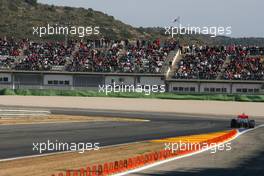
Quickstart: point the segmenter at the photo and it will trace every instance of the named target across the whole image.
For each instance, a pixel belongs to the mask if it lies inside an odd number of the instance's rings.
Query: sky
[[[264,0],[38,0],[38,2],[49,4],[67,6],[89,8],[106,13],[127,24],[137,27],[141,26],[144,27],[164,27],[172,24],[172,20],[180,16],[180,23],[185,26],[189,25],[196,27],[207,27],[214,26],[218,27],[220,26],[225,27],[232,26],[232,37],[264,37],[264,14],[263,10],[264,4]]]

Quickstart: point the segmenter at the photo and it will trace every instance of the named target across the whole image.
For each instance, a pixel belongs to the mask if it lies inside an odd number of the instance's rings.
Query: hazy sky
[[[165,27],[163,26],[171,25],[171,21],[178,16],[182,17],[180,22],[184,25],[197,26],[201,27],[206,26],[221,26],[225,27],[230,26],[232,27],[232,37],[264,37],[264,0],[38,0],[39,2],[57,5],[91,8],[95,10],[101,11],[113,16],[118,19],[128,24],[135,26],[151,27],[156,26]]]

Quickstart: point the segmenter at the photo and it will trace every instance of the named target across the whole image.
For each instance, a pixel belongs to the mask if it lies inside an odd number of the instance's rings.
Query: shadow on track
[[[156,174],[141,173],[138,175],[145,176],[195,176],[245,176],[263,176],[264,174],[264,169],[263,165],[264,161],[264,151],[263,151],[250,156],[249,157],[251,158],[245,158],[237,167],[231,168],[207,168],[195,169],[188,171],[177,171],[159,172],[154,173]]]

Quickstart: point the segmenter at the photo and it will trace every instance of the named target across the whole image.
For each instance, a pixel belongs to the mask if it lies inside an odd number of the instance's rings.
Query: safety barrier
[[[173,152],[170,150],[162,150],[154,152],[144,154],[129,158],[122,160],[115,161],[96,165],[88,166],[86,168],[82,168],[77,170],[67,170],[65,174],[65,172],[61,172],[57,174],[53,174],[52,176],[102,176],[111,175],[124,172],[130,170],[131,170],[157,162],[178,156],[184,155],[198,151],[200,150],[196,148],[191,148],[193,149],[189,149]],[[235,136],[237,134],[237,130],[231,130],[231,131],[225,134],[206,141],[201,142],[201,145],[206,145],[214,143],[215,144],[223,142],[228,140]]]

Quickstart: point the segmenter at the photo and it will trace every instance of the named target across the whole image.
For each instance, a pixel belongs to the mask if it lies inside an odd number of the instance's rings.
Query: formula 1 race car
[[[231,122],[231,128],[254,128],[255,126],[255,120],[249,120],[249,119],[248,115],[247,115],[243,113],[244,114],[238,115],[236,119],[232,119]]]

